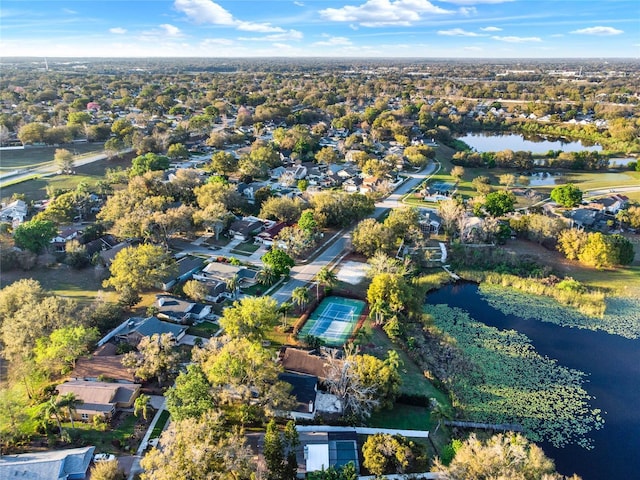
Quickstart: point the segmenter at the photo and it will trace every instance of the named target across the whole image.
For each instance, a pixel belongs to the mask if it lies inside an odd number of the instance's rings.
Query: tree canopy
[[[14,232],[14,239],[16,246],[29,250],[35,253],[39,253],[47,246],[57,233],[57,229],[52,221],[34,219],[17,226]]]
[[[152,287],[177,271],[175,260],[161,247],[149,244],[143,244],[138,246],[127,247],[117,253],[110,267],[111,277],[104,281],[104,286],[112,286],[119,292],[129,289],[139,292],[146,288]]]
[[[583,196],[582,192],[579,188],[572,184],[568,184],[556,187],[551,192],[550,196],[552,200],[563,207],[570,208],[580,204]]]
[[[238,301],[235,301],[232,306],[225,309],[219,321],[220,325],[229,336],[236,338],[262,339],[268,329],[272,328],[278,324],[279,319],[278,306],[276,301],[271,297],[266,296],[258,297],[253,297],[247,296]]]

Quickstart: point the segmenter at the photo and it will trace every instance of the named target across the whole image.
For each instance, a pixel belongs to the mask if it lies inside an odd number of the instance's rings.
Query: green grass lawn
[[[424,407],[401,404],[396,404],[393,409],[383,410],[373,413],[367,423],[369,427],[417,430],[429,430],[433,428],[430,419],[430,408]]]
[[[138,418],[131,414],[124,414],[126,417],[122,419],[117,427],[112,430],[107,429],[106,431],[97,430],[92,423],[75,422],[75,430],[71,428],[71,423],[63,423],[62,426],[72,432],[72,438],[77,438],[77,442],[81,445],[94,445],[96,448],[96,453],[122,453],[122,449],[127,449],[127,444],[134,448],[138,446],[130,444]],[[121,450],[112,444],[117,440],[122,448]]]
[[[238,245],[233,249],[231,251],[232,254],[237,254],[247,256],[249,256],[259,249],[260,245],[249,242],[245,242],[247,243],[242,243]]]
[[[167,410],[163,410],[160,415],[159,418],[152,431],[149,438],[158,438],[161,434],[170,418],[170,414]]]
[[[187,330],[187,334],[201,337],[205,338],[209,338],[221,328],[217,324],[209,321],[205,321],[203,322],[192,326]]]
[[[0,288],[20,279],[27,278],[32,278],[38,281],[44,288],[53,292],[58,295],[69,297],[85,304],[90,303],[95,300],[100,290],[102,290],[101,280],[95,269],[91,267],[79,270],[72,269],[66,265],[59,265],[51,268],[45,267],[41,267],[28,271],[17,270],[6,272],[4,270],[0,276]]]
[[[362,353],[367,353],[376,356],[380,358],[384,358],[389,350],[395,350],[398,354],[403,364],[401,368],[402,384],[400,390],[400,394],[411,395],[417,395],[434,398],[441,404],[449,406],[450,401],[447,395],[434,387],[424,375],[422,371],[408,356],[402,349],[393,344],[384,332],[379,328],[374,328],[368,319],[361,329],[364,332],[358,336],[358,341]]]
[[[126,168],[131,164],[130,160],[122,159],[116,159],[108,160],[104,159],[81,167],[76,167],[76,175],[56,175],[45,177],[40,177],[8,186],[2,188],[1,196],[3,200],[10,198],[14,193],[25,194],[27,201],[36,201],[46,199],[48,196],[46,190],[48,185],[56,189],[64,189],[66,190],[75,189],[78,184],[84,182],[92,186],[96,184],[99,180],[103,180],[107,168],[115,168],[119,167]]]
[[[53,161],[56,148],[64,148],[81,157],[87,154],[98,154],[104,152],[103,144],[80,143],[78,144],[70,144],[59,147],[30,147],[20,150],[8,150],[2,152],[2,161],[0,167],[0,171],[9,171],[36,166]]]

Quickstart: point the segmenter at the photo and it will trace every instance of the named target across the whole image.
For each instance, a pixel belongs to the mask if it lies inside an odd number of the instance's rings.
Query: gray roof
[[[151,336],[155,334],[171,333],[176,339],[182,332],[186,331],[187,327],[166,322],[160,320],[156,317],[141,318],[139,317],[132,317],[126,321],[122,330],[118,331],[118,335],[128,335],[135,332],[143,336]]]
[[[7,455],[0,457],[0,480],[18,479],[31,480],[62,480],[72,475],[76,478],[84,478],[95,450],[94,446],[80,448],[21,454],[17,455]]]

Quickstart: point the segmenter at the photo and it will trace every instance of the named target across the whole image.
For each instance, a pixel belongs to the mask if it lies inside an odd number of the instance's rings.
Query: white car
[[[93,458],[94,462],[114,461],[116,459],[115,455],[106,453],[98,453],[100,454],[95,454]]]

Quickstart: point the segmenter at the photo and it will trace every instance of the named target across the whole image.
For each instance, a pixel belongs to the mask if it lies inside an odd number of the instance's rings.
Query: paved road
[[[313,282],[313,279],[319,270],[324,266],[339,258],[345,251],[345,247],[350,237],[352,228],[342,232],[339,237],[329,247],[324,250],[311,262],[307,264],[295,266],[291,271],[290,276],[290,280],[284,284],[275,293],[270,294],[280,304],[290,299],[294,289],[298,287],[305,286]],[[418,185],[428,176],[440,169],[440,163],[429,163],[429,165],[419,172],[408,174],[410,178],[397,188],[394,192],[382,201],[377,203],[372,217],[379,217],[385,210],[402,206],[400,199]]]
[[[48,164],[21,172],[13,175],[6,175],[1,177],[0,187],[4,186],[4,184],[10,182],[12,183],[19,180],[36,175],[43,176],[45,177],[55,175],[59,169],[53,162]],[[74,160],[74,167],[78,167],[106,159],[107,155],[104,153],[100,153],[76,160]],[[120,154],[125,154],[134,151],[130,148],[120,152]]]

